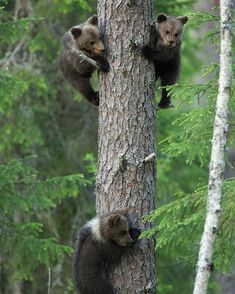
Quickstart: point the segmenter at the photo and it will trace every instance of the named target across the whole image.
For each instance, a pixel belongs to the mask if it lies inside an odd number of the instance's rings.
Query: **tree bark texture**
[[[212,147],[210,167],[209,177],[208,192],[207,211],[203,234],[201,240],[197,268],[197,273],[194,288],[194,294],[202,294],[207,293],[208,282],[210,277],[212,266],[213,245],[215,240],[218,229],[221,210],[221,205],[222,191],[224,178],[225,160],[224,161],[226,142],[226,134],[228,126],[228,103],[231,90],[232,74],[232,37],[233,33],[232,22],[232,0],[221,0],[220,5],[221,28],[220,65],[219,87],[218,92],[215,118],[212,143]]]
[[[155,115],[156,111],[154,93],[154,67],[137,50],[133,49],[132,43],[139,43],[148,42],[149,34],[149,24],[152,19],[152,5],[151,0],[137,0],[133,1],[121,0],[98,0],[98,9],[99,25],[103,34],[108,53],[108,58],[111,68],[109,74],[100,74],[100,89],[98,159],[98,169],[96,181],[96,201],[98,214],[127,207],[135,211],[132,220],[133,225],[140,225],[141,217],[155,208],[156,185],[155,176],[155,159],[151,157],[147,162],[142,162],[146,157],[155,152]],[[117,294],[126,294],[155,293],[155,266],[154,241],[143,239],[136,244],[122,259],[120,264],[108,274]],[[142,224],[142,228],[147,228],[150,224]]]

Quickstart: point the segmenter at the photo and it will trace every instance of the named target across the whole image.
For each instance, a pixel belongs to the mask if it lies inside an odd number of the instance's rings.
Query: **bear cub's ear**
[[[188,17],[186,16],[180,16],[176,18],[181,21],[182,25],[183,24],[187,23],[188,19]]]
[[[122,217],[118,214],[114,214],[112,215],[111,215],[108,221],[110,227],[114,227],[120,222],[121,218]]]
[[[87,23],[95,26],[98,26],[98,19],[97,15],[94,15],[90,17],[87,21]]]
[[[137,228],[130,228],[129,231],[129,233],[133,241],[137,241],[137,240],[141,233],[141,230]]]
[[[160,23],[166,21],[168,18],[168,16],[166,15],[167,14],[161,13],[157,15],[157,22]]]
[[[73,36],[75,39],[79,37],[80,36],[82,32],[81,28],[77,27],[75,27],[71,29],[71,32]]]

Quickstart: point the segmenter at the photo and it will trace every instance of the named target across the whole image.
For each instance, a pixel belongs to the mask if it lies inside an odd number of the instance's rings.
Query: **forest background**
[[[97,131],[98,113],[96,108],[91,105],[65,81],[59,69],[58,62],[61,37],[71,27],[84,21],[91,15],[96,13],[97,2],[92,0],[63,1],[55,0],[32,1],[28,0],[0,1],[0,67],[0,247],[0,294],[11,293],[18,294],[36,293],[74,293],[71,277],[71,255],[78,229],[89,219],[95,215],[95,197],[94,190],[97,154]],[[157,210],[151,214],[150,219],[156,221],[156,226],[147,236],[157,236],[157,285],[158,293],[188,294],[192,292],[200,237],[203,229],[212,131],[217,90],[218,68],[219,22],[218,9],[211,9],[217,5],[219,1],[174,0],[154,1],[154,15],[161,12],[173,15],[188,15],[190,20],[186,27],[182,49],[182,70],[180,83],[172,89],[175,109],[159,111],[157,115]],[[233,293],[235,282],[233,275],[235,256],[235,186],[234,111],[231,111],[227,163],[221,228],[216,244],[213,277],[209,286],[209,293]],[[234,87],[233,89],[230,109],[234,109]],[[156,86],[156,98],[159,102],[159,90]],[[97,79],[95,75],[93,83],[97,86]]]

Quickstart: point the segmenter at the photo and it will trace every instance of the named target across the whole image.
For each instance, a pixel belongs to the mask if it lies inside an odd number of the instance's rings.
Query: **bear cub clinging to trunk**
[[[92,74],[96,69],[96,67],[80,56],[81,52],[88,57],[94,61],[95,61],[100,71],[107,72],[109,69],[109,65],[104,55],[105,48],[101,38],[101,34],[98,28],[98,19],[96,14],[88,19],[85,23],[79,25],[71,28],[64,36],[62,40],[62,50],[60,58],[60,67],[65,77],[75,89],[79,90],[88,101],[93,104],[97,106],[99,105],[99,93],[94,91],[91,85],[90,79]]]
[[[125,250],[137,240],[140,234],[140,230],[136,228],[130,228],[127,217],[128,217],[128,210],[124,210],[114,211],[110,213],[102,215],[91,220],[79,231],[77,244],[73,258],[73,277],[76,288],[79,294],[115,294],[112,286],[104,277],[105,273],[104,268],[119,261]]]
[[[178,17],[168,16],[162,13],[157,16],[157,20],[153,22],[151,26],[150,37],[150,41],[148,45],[144,45],[141,49],[144,56],[154,62],[156,79],[160,78],[161,86],[167,86],[172,85],[176,83],[179,75],[180,65],[180,48],[182,39],[183,27],[188,20],[188,16],[180,16]],[[171,107],[171,98],[168,91],[164,88],[162,92],[160,103],[157,105],[161,108],[167,108]]]

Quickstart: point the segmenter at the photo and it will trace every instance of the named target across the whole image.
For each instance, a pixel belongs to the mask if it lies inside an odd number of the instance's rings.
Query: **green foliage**
[[[5,165],[0,166],[0,173],[1,177],[0,184],[0,190],[2,191],[2,195],[1,199],[2,203],[3,211],[8,214],[14,213],[16,207],[20,210],[33,213],[33,210],[40,211],[40,209],[45,209],[52,208],[66,196],[77,196],[79,192],[79,188],[78,183],[84,186],[91,181],[85,180],[82,174],[60,177],[55,177],[51,179],[42,180],[38,179],[38,175],[35,169],[24,165],[22,161],[18,160],[18,161],[13,160],[5,166]],[[17,195],[19,197],[14,197],[13,195]]]
[[[93,154],[89,153],[87,153],[84,158],[84,160],[86,164],[87,172],[89,173],[92,180],[95,181],[95,176],[97,169],[97,158],[95,158]]]
[[[26,280],[33,281],[22,292],[27,293],[38,293],[39,288],[45,294],[47,274],[44,267],[49,267],[53,270],[56,266],[63,266],[67,274],[66,282],[68,293],[72,293],[70,274],[71,264],[71,256],[72,235],[84,222],[87,217],[94,216],[94,199],[86,194],[92,194],[90,185],[93,180],[86,180],[91,173],[92,159],[88,158],[90,168],[82,168],[79,161],[84,164],[83,154],[92,151],[87,148],[89,139],[81,139],[86,150],[74,152],[73,145],[81,148],[76,140],[80,141],[77,128],[85,123],[79,120],[79,110],[72,102],[72,95],[68,95],[69,90],[64,92],[64,87],[59,85],[60,74],[56,59],[58,55],[60,39],[66,28],[60,22],[58,28],[62,32],[54,31],[55,26],[52,22],[55,17],[61,22],[63,18],[58,15],[58,6],[63,6],[62,2],[57,1],[57,5],[50,5],[48,19],[37,18],[26,18],[18,20],[13,20],[11,11],[0,10],[0,20],[1,57],[5,64],[5,69],[0,69],[0,166],[0,228],[1,268],[4,273],[4,282],[1,277],[1,284],[7,292],[12,293],[12,282]],[[40,0],[35,15],[46,15],[48,8]],[[74,6],[70,10],[76,17],[77,23],[77,3],[66,1],[67,5]],[[65,293],[66,285],[61,285],[54,290],[57,293]],[[79,223],[75,222],[73,218],[77,208],[79,212]],[[66,21],[73,25],[76,21],[66,16]],[[88,6],[88,2],[83,8],[84,20],[87,15],[85,11]],[[17,66],[13,68],[11,63],[12,57]],[[64,108],[69,100],[72,107]],[[12,160],[12,158],[27,158],[23,160]],[[90,111],[80,111],[86,116]],[[86,128],[84,128],[84,136],[88,137]],[[21,48],[18,52],[14,48]],[[84,173],[77,173],[78,169]],[[81,194],[85,196],[77,198]],[[37,156],[28,157],[33,154]],[[72,110],[73,106],[77,111]]]
[[[54,0],[55,5],[58,5],[59,9],[59,11],[63,13],[63,14],[67,14],[75,9],[77,9],[78,5],[79,5],[80,10],[83,11],[83,10],[87,13],[92,13],[91,1],[81,0],[66,0],[61,3],[62,2],[58,0]]]
[[[39,20],[36,18],[23,18],[18,20],[6,22],[0,24],[0,40],[1,42],[4,41],[8,43],[21,39],[23,34],[27,33],[29,30],[29,25],[32,21]]]
[[[173,251],[179,256],[192,264],[196,264],[199,242],[203,228],[205,219],[207,192],[207,185],[199,187],[193,194],[188,194],[178,195],[178,199],[160,207],[160,208],[146,216],[147,221],[155,222],[156,226],[146,232],[143,233],[143,236],[148,237],[157,236],[157,248],[163,249],[169,252]],[[235,264],[235,253],[233,249],[235,241],[234,227],[235,219],[234,208],[235,210],[235,202],[234,198],[235,190],[235,180],[229,180],[225,181],[223,193],[224,195],[222,206],[223,209],[221,219],[221,223],[215,248],[214,259],[215,267],[221,271],[228,272],[231,268],[231,266]]]
[[[0,109],[0,114],[3,115],[3,114],[8,115],[14,104],[15,103],[13,102],[17,100],[17,98],[16,94],[23,90],[24,86],[25,86],[24,82],[8,72],[9,71],[0,70],[0,94],[1,98]]]
[[[219,27],[219,25],[220,17],[211,13],[207,12],[193,12],[188,14],[189,18],[189,26],[196,28],[197,28],[201,25],[206,24],[209,22],[214,21],[212,22],[217,22],[216,26]]]
[[[218,87],[218,81],[219,65],[215,61],[210,64],[202,66],[201,83],[193,83],[183,74],[180,83],[172,87],[168,87],[171,91],[176,108],[166,112],[160,111],[157,116],[159,149],[158,162],[158,198],[159,208],[151,213],[146,219],[154,222],[153,228],[142,235],[148,237],[157,236],[158,265],[163,267],[163,273],[158,268],[159,293],[172,293],[173,288],[175,293],[192,293],[193,278],[195,273],[195,266],[197,259],[199,244],[204,224],[206,208],[208,169],[210,157],[212,132],[214,120]],[[224,187],[223,208],[221,220],[221,225],[216,242],[214,259],[215,269],[221,272],[229,272],[235,265],[234,244],[234,220],[235,210],[233,196],[235,192],[235,180],[226,180]],[[196,40],[198,45],[194,48],[200,49],[209,40],[215,47],[214,51],[218,51],[219,35],[219,17],[209,13],[187,13],[189,20],[186,30],[186,38],[192,29],[198,29],[200,25],[212,22],[213,26],[212,30],[208,31],[205,36],[197,34]],[[231,110],[230,117],[230,127],[228,131],[228,146],[234,146],[234,114]],[[184,72],[184,58],[194,63],[194,58],[183,48],[183,63],[182,68]],[[229,109],[235,109],[234,80],[232,90]],[[212,279],[209,292],[215,293],[216,284]],[[190,283],[179,283],[181,276]],[[188,39],[184,39],[185,47],[190,46]],[[166,263],[170,265],[164,269]],[[193,56],[197,55],[194,50]]]
[[[0,165],[0,226],[1,232],[0,237],[0,241],[2,256],[8,256],[8,261],[17,268],[16,274],[17,278],[32,279],[33,270],[40,264],[44,264],[48,267],[62,259],[65,253],[72,253],[72,248],[58,244],[56,238],[42,238],[43,226],[40,222],[35,222],[37,215],[57,206],[66,197],[76,197],[79,192],[79,187],[91,183],[84,179],[83,175],[79,174],[65,177],[59,177],[43,180],[40,179],[36,170],[29,166],[24,164],[22,160],[14,160],[5,165]]]
[[[30,128],[30,124],[22,124],[22,119],[29,121],[32,120],[32,111],[25,105],[23,106],[21,102],[21,97],[28,89],[28,82],[19,77],[18,73],[9,71],[8,69],[0,69],[0,95],[1,99],[0,104],[0,133],[2,139],[0,145],[0,153],[6,152],[5,154],[9,153],[14,145],[15,144],[21,144],[29,147],[29,142],[28,138],[30,137],[35,139],[37,134],[39,144],[40,141],[40,135],[38,129],[34,127]],[[29,25],[34,20],[38,20],[38,18],[26,18],[14,21],[10,20],[8,15],[6,12],[3,16],[3,21],[0,25],[0,38],[3,44],[9,45],[7,44],[17,41],[29,31]],[[6,55],[7,60],[12,57]],[[20,109],[20,111],[15,111],[16,109]],[[28,126],[27,130],[24,126]]]
[[[163,2],[154,1],[155,11],[156,9],[157,14],[162,12],[171,15],[176,15],[183,14],[187,12],[192,9],[193,4],[196,3],[196,0],[170,0],[166,1],[161,1]]]
[[[31,102],[26,97],[25,103],[22,103],[22,95],[28,91],[29,87],[27,80],[19,79],[17,74],[10,74],[9,72],[2,70],[0,73],[0,82],[1,88],[0,92],[3,97],[0,102],[0,133],[2,139],[0,143],[0,154],[5,154],[5,160],[9,160],[11,157],[7,155],[10,154],[15,147],[15,145],[22,146],[25,151],[24,155],[29,155],[31,151],[32,147],[32,140],[35,144],[42,144],[42,138],[41,133],[38,127],[34,124],[35,118],[34,114],[32,111],[31,107]],[[17,108],[21,111],[16,111]],[[38,84],[40,81],[38,79]]]
[[[214,112],[213,102],[215,102],[217,88],[216,84],[206,83],[201,85],[179,85],[174,87],[173,97],[179,100],[181,105],[187,101],[191,101],[192,97],[199,99],[202,94],[208,97],[208,105],[203,105],[197,108],[193,108],[187,112],[183,113],[176,119],[172,123],[173,126],[177,125],[179,128],[179,132],[175,132],[159,143],[164,145],[163,152],[167,152],[171,155],[178,156],[182,154],[187,154],[186,162],[191,164],[193,160],[198,159],[202,165],[208,164],[207,160],[211,150],[210,139],[212,135]]]

